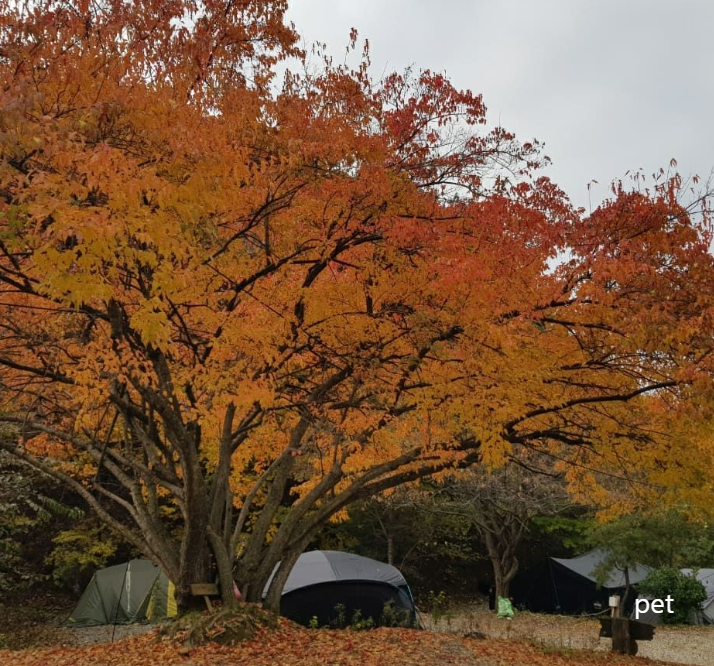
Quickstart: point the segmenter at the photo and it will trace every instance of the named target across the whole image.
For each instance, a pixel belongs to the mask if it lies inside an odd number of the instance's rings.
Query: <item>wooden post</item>
[[[630,628],[630,619],[625,617],[614,617],[612,620],[612,651],[630,655],[636,655],[638,650],[637,641],[631,637]]]
[[[617,595],[609,596],[609,603],[611,614],[611,618],[601,618],[601,636],[611,637],[612,641],[612,645],[611,650],[622,654],[636,655],[638,651],[638,647],[634,635],[647,640],[652,640],[653,631],[648,632],[644,630],[645,625],[632,621],[627,617],[621,617],[621,598]]]
[[[617,617],[608,617],[604,616],[599,619],[601,626],[599,636],[602,638],[612,638],[612,651],[634,655],[638,652],[637,640],[651,641],[654,637],[654,626],[627,618]]]

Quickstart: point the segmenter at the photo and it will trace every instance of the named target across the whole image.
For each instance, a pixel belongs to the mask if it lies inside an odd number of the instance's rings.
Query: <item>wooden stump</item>
[[[637,654],[638,649],[637,640],[651,641],[654,638],[655,628],[651,625],[627,618],[617,617],[600,617],[600,623],[601,627],[599,637],[612,638],[612,651],[633,655]]]
[[[612,650],[623,654],[636,655],[638,650],[637,641],[631,636],[630,627],[630,622],[629,618],[615,617],[612,620]]]

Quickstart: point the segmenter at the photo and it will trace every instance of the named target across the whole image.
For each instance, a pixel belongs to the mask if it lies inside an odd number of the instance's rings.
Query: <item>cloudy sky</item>
[[[714,166],[714,0],[359,0],[291,0],[289,16],[308,43],[323,40],[341,59],[351,26],[370,41],[374,75],[411,65],[446,72],[457,86],[482,93],[491,119],[516,132],[523,141],[535,137],[544,142],[553,163],[547,173],[567,191],[575,203],[589,208],[607,194],[609,181],[639,167],[649,174],[676,157],[681,175],[698,174],[706,179]],[[589,195],[586,183],[597,180]]]

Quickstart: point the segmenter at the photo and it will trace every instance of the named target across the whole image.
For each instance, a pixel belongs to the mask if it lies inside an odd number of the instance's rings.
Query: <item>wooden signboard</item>
[[[213,608],[209,598],[211,596],[217,596],[219,592],[217,584],[205,583],[198,583],[196,584],[191,584],[190,589],[192,596],[203,596],[208,610],[212,612]]]
[[[191,594],[194,596],[217,596],[219,593],[217,584],[203,583],[198,583],[196,584],[191,584],[190,586]]]

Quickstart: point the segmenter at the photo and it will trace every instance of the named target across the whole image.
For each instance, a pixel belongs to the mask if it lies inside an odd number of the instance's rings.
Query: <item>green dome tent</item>
[[[174,595],[174,586],[160,569],[148,560],[138,559],[99,570],[93,576],[75,608],[67,621],[68,626],[83,627],[111,624],[125,624],[142,621],[155,621],[176,615],[177,610]]]

